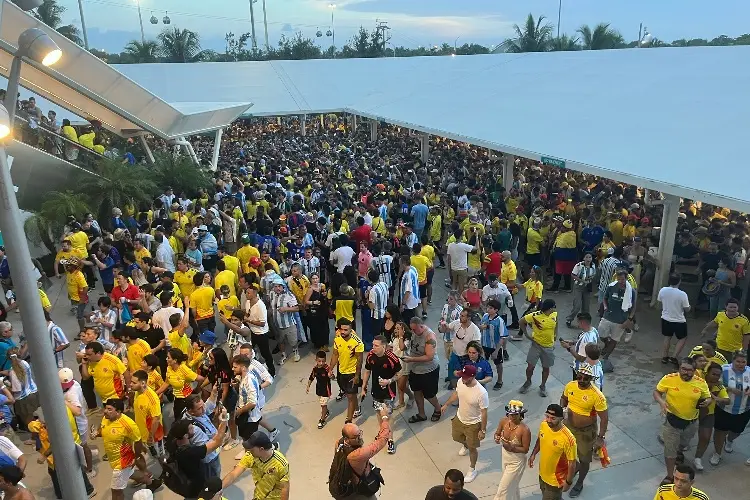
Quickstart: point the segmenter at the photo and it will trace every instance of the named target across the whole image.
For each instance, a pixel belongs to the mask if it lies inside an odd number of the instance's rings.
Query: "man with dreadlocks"
[[[385,447],[391,434],[389,422],[389,409],[385,405],[378,411],[380,418],[380,429],[374,440],[365,446],[362,431],[355,423],[346,423],[342,429],[342,437],[337,441],[333,460],[329,474],[329,491],[334,499],[361,500],[375,500],[377,491],[384,482],[380,473],[380,469],[371,464],[369,460]]]

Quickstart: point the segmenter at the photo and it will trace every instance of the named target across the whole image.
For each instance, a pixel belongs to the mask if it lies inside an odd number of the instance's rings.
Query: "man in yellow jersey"
[[[236,283],[241,273],[241,265],[239,259],[228,252],[226,247],[221,244],[218,248],[217,254],[220,260],[224,262],[225,266],[225,269],[231,271],[235,276],[235,281]]]
[[[708,495],[702,491],[693,487],[695,476],[695,470],[690,466],[686,464],[681,464],[676,466],[674,474],[674,483],[659,486],[653,500],[709,500]]]
[[[196,288],[191,294],[189,299],[190,307],[194,314],[196,322],[200,331],[210,330],[214,331],[216,326],[215,321],[214,300],[216,296],[214,289],[211,286],[211,275],[207,272],[199,272],[194,277],[194,283]],[[230,290],[235,286],[232,284]]]
[[[538,266],[542,266],[541,252],[541,248],[545,238],[541,234],[540,229],[541,221],[539,218],[535,218],[526,233],[526,253],[525,261],[529,267]]]
[[[744,350],[747,352],[750,345],[750,322],[746,316],[739,313],[739,301],[734,298],[729,298],[726,303],[725,310],[718,313],[714,319],[707,324],[701,332],[701,337],[712,331],[716,331],[716,337],[717,351],[723,355],[726,359],[731,359],[733,352],[737,350]]]
[[[712,401],[711,394],[705,381],[695,376],[695,362],[689,358],[683,358],[680,363],[679,372],[666,375],[658,383],[653,393],[654,400],[660,405],[662,413],[666,418],[662,425],[660,439],[663,443],[667,474],[661,484],[670,484],[674,482],[673,472],[678,458],[682,456],[682,448],[688,446],[698,429],[698,423],[699,409],[708,407]]]
[[[517,279],[517,268],[515,263],[512,259],[512,255],[510,251],[506,250],[502,252],[502,265],[499,277],[501,282],[508,288],[512,295],[516,294],[518,290]],[[517,309],[514,300],[509,307],[511,314],[511,323],[508,328],[513,329],[518,329],[518,323],[519,321]]]
[[[118,357],[109,353],[105,353],[103,345],[97,341],[93,341],[88,343],[85,347],[85,354],[82,360],[81,371],[83,379],[93,378],[95,391],[103,402],[112,399],[121,398],[125,396],[125,390],[129,381],[129,374],[126,367]]]
[[[704,340],[701,344],[691,349],[688,357],[693,358],[698,355],[703,355],[707,361],[707,365],[713,362],[721,366],[722,366],[728,363],[727,357],[717,351],[717,345],[715,340]]]
[[[79,259],[84,258],[84,253],[79,249],[74,249],[71,241],[68,237],[62,241],[61,250],[57,252],[55,259],[54,268],[55,276],[60,278],[59,270],[60,262],[64,260],[70,260],[73,258],[77,258]]]
[[[133,252],[137,263],[142,270],[144,267],[144,263],[143,259],[152,257],[150,252],[144,245],[143,241],[137,238],[133,242],[134,248]]]
[[[273,444],[268,435],[262,431],[256,431],[251,437],[243,442],[246,453],[232,471],[223,478],[222,484],[225,488],[234,483],[246,469],[250,469],[255,487],[252,500],[288,500],[290,493],[290,482],[289,463],[282,453],[277,449],[278,445]]]
[[[144,450],[141,440],[141,434],[135,422],[124,414],[124,402],[120,399],[109,399],[104,402],[104,414],[98,434],[103,438],[105,451],[110,465],[113,471],[110,487],[112,500],[125,500],[124,491],[130,479],[143,483],[153,492],[162,486],[162,481],[158,479],[153,479],[150,474],[146,474],[145,462],[142,457]]]
[[[361,371],[363,360],[364,344],[353,330],[351,321],[346,318],[340,318],[335,325],[339,334],[334,338],[333,352],[329,366],[329,376],[333,375],[334,368],[338,367],[337,381],[342,391],[346,394],[348,401],[346,423],[350,422],[362,413],[357,404],[358,389],[361,382]]]
[[[520,390],[521,393],[527,393],[532,383],[532,378],[536,364],[541,360],[542,368],[542,375],[540,388],[540,395],[546,398],[546,382],[549,376],[550,369],[554,364],[555,359],[554,350],[554,344],[558,334],[557,314],[555,301],[551,299],[545,299],[542,303],[539,311],[528,314],[519,320],[519,330],[532,341],[527,356],[526,380]],[[529,324],[532,328],[532,335],[528,334],[526,329]]]
[[[700,412],[698,424],[698,442],[693,463],[694,467],[697,471],[703,471],[704,467],[702,462],[702,458],[710,443],[716,427],[716,412],[717,404],[725,408],[730,402],[729,394],[722,381],[723,370],[722,366],[714,362],[708,362],[706,366],[703,370],[703,377],[708,387],[711,394],[711,401],[705,412]],[[714,437],[714,447],[721,449],[718,437]],[[714,455],[712,465],[717,464]]]
[[[177,270],[175,271],[173,280],[178,286],[182,297],[189,297],[196,288],[194,281],[194,277],[197,272],[196,270],[190,268],[187,259],[183,257],[179,257],[177,260]]]
[[[415,243],[412,248],[413,252],[410,258],[410,263],[417,271],[417,276],[419,291],[420,302],[422,307],[422,318],[427,318],[427,302],[428,272],[433,269],[433,263],[431,259],[423,254],[422,253],[422,245],[419,243]]]
[[[151,353],[151,349],[147,341],[141,338],[135,327],[126,326],[121,330],[122,340],[127,345],[127,353],[128,369],[131,375],[135,372],[142,369],[142,362],[145,356]]]
[[[135,421],[138,427],[141,437],[142,443],[148,447],[153,455],[165,455],[163,437],[164,439],[164,431],[160,401],[160,397],[148,385],[149,374],[143,370],[138,370],[133,373],[130,386],[135,395],[133,405]]]
[[[240,263],[241,269],[243,274],[249,272],[250,267],[249,264],[251,258],[255,257],[260,259],[260,253],[257,248],[251,245],[250,239],[248,235],[243,235],[242,240],[243,246],[236,251],[236,256]]]
[[[533,468],[536,456],[540,454],[539,469],[539,482],[542,493],[542,500],[562,500],[562,493],[569,490],[576,471],[577,449],[576,439],[569,429],[563,424],[564,415],[563,408],[557,404],[550,404],[545,413],[545,419],[540,426],[537,440],[528,461],[529,468]]]
[[[222,286],[226,286],[230,289],[230,293],[232,296],[236,296],[238,277],[230,270],[226,268],[226,263],[222,260],[217,261],[217,273],[214,279],[214,288],[216,296],[220,296],[220,290]]]
[[[594,455],[603,446],[608,424],[608,408],[606,398],[593,382],[596,378],[592,366],[587,363],[581,363],[576,373],[577,379],[566,384],[559,404],[564,408],[568,408],[566,426],[575,437],[577,445],[577,468],[578,478],[576,484],[571,488],[569,496],[574,498],[580,495]],[[597,426],[597,414],[601,425]]]

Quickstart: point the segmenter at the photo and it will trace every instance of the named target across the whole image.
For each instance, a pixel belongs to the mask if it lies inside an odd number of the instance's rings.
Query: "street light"
[[[334,58],[335,56],[335,32],[334,13],[336,8],[336,4],[332,3],[328,5],[331,10],[331,21],[332,41],[332,45],[330,45],[334,48],[333,53]]]
[[[641,23],[639,29],[638,48],[649,45],[653,41],[653,36],[648,32],[648,28]]]
[[[143,23],[141,8],[140,4],[140,0],[135,0],[135,1],[137,5],[139,18],[141,35],[142,40],[142,44],[145,44],[145,37]]]
[[[84,11],[83,7],[82,0],[78,0],[79,9],[81,20],[83,39],[84,37],[84,47],[89,51],[89,46],[88,41],[86,23],[85,25]]]
[[[37,282],[9,168],[5,145],[3,140],[0,144],[0,225],[3,231],[12,280],[17,294],[23,318],[23,325],[33,363],[33,373],[36,382],[52,448],[55,454],[55,465],[64,499],[84,499],[88,497],[84,487],[81,466],[68,422],[68,416],[57,372],[57,366],[38,293]],[[37,28],[32,28],[23,32],[18,38],[18,48],[14,56],[8,78],[8,86],[4,106],[0,105],[0,137],[9,138],[16,109],[22,59],[27,59],[46,66],[54,65],[62,56],[61,50],[45,32]]]

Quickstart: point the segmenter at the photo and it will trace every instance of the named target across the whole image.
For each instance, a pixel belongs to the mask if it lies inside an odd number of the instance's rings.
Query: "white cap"
[[[61,384],[64,389],[70,388],[73,384],[74,380],[74,376],[72,370],[69,368],[61,368],[58,373],[59,379]]]

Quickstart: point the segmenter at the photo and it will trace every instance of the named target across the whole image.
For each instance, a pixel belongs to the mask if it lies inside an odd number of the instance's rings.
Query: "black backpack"
[[[160,459],[160,463],[162,470],[160,478],[165,486],[177,494],[183,497],[191,497],[197,495],[198,486],[195,480],[188,477],[185,473],[180,470],[178,465],[171,454],[169,457],[164,457]]]
[[[342,500],[352,496],[358,494],[368,497],[375,495],[384,481],[379,468],[370,464],[370,470],[368,474],[360,476],[353,470],[348,460],[348,456],[353,450],[340,444],[335,453],[329,473],[329,492],[335,500]],[[360,479],[358,483],[354,483],[352,480],[355,476]]]

